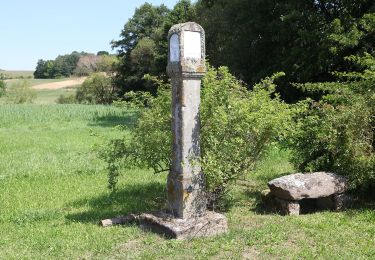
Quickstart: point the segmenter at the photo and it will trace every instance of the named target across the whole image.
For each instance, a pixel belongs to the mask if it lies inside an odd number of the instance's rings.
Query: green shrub
[[[6,92],[6,83],[5,83],[3,74],[0,74],[0,97],[4,96]]]
[[[32,89],[30,83],[26,80],[17,80],[16,82],[12,84],[8,89],[7,87],[6,98],[8,103],[20,104],[23,103],[33,103],[36,97],[36,91]]]
[[[95,73],[86,79],[83,83],[77,90],[76,94],[76,98],[79,103],[98,104],[108,104],[112,102],[114,97],[114,89],[112,83],[112,79],[101,73]]]
[[[309,101],[309,106],[302,115],[296,128],[295,134],[291,140],[290,144],[293,149],[293,160],[297,167],[302,171],[331,171],[350,177],[352,188],[362,188],[366,189],[375,184],[375,78],[366,79],[362,78],[344,83],[330,83],[306,84],[302,86],[307,91],[311,91],[323,93],[323,98],[319,101]]]
[[[222,67],[217,70],[210,68],[203,80],[201,103],[201,150],[202,154],[201,165],[206,178],[207,189],[215,196],[211,198],[216,199],[225,192],[230,184],[240,176],[244,175],[253,169],[256,163],[264,154],[267,149],[274,141],[284,138],[292,127],[292,117],[295,112],[290,106],[282,102],[275,91],[274,79],[282,74],[265,79],[250,91],[231,75],[226,67]],[[130,95],[135,98],[138,104],[148,104],[140,112],[139,118],[133,130],[123,138],[112,140],[102,148],[101,157],[108,163],[109,177],[109,188],[114,189],[121,169],[125,168],[140,167],[151,168],[156,172],[169,171],[172,144],[171,117],[171,92],[170,85],[158,82],[159,87],[157,97],[147,96],[146,100],[139,101],[136,95]]]
[[[72,104],[77,103],[76,94],[71,94],[67,95],[61,94],[56,101],[56,103],[61,104]]]

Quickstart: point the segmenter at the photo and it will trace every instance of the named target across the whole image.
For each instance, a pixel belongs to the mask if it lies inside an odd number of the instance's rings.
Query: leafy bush
[[[292,118],[295,112],[290,106],[281,101],[275,91],[274,79],[283,74],[277,74],[270,78],[267,78],[257,85],[250,91],[231,75],[226,67],[222,67],[217,70],[210,68],[203,81],[201,109],[201,148],[202,154],[201,165],[206,178],[207,190],[213,195],[212,199],[217,199],[227,190],[228,186],[240,176],[245,174],[253,169],[256,163],[264,154],[268,147],[276,140],[285,138],[292,127]],[[121,167],[127,168],[138,167],[152,168],[155,172],[169,171],[172,149],[171,112],[171,92],[170,85],[159,81],[158,96],[154,97],[149,96],[140,101],[135,94],[131,95],[135,100],[137,104],[148,104],[140,112],[139,118],[133,130],[122,139],[113,139],[102,148],[100,156],[108,163],[109,177],[109,188],[115,189]]]
[[[36,97],[36,92],[31,87],[30,83],[26,80],[19,80],[14,83],[8,88],[7,87],[6,98],[8,103],[20,104],[23,103],[33,103]]]
[[[76,98],[79,103],[98,104],[107,104],[111,103],[114,97],[114,89],[112,83],[112,78],[108,77],[102,73],[95,73],[86,79],[83,83],[77,90],[76,94]]]
[[[365,69],[363,73],[353,72],[339,73],[341,77],[345,77],[346,81],[341,83],[335,82],[308,84],[300,85],[305,91],[319,93],[323,96],[320,101],[309,101],[309,106],[302,115],[290,144],[294,151],[293,160],[301,171],[315,171],[319,170],[332,171],[349,177],[353,188],[367,189],[375,184],[375,69],[374,65],[372,70]],[[358,63],[362,62],[375,64],[375,59],[365,55],[369,60],[350,58]]]
[[[3,74],[0,74],[0,96],[1,98],[4,94],[5,96],[6,88],[6,83],[5,83]]]
[[[65,95],[61,94],[56,101],[56,103],[61,104],[72,104],[77,103],[76,95],[75,94]]]

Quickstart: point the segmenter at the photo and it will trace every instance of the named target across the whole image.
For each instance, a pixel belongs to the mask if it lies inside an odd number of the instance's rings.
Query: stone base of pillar
[[[142,229],[151,231],[162,235],[168,238],[177,239],[191,239],[199,237],[204,237],[213,236],[225,233],[228,231],[227,221],[225,216],[219,213],[208,211],[203,216],[186,219],[181,219],[175,218],[163,211],[159,212],[153,213],[145,213],[138,215],[133,215],[100,221],[103,226],[110,226],[115,224],[138,223]]]

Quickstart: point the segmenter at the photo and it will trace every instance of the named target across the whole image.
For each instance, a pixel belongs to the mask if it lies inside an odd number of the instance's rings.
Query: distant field
[[[18,81],[25,80],[29,82],[31,87],[35,89],[37,98],[34,102],[36,104],[56,104],[56,101],[59,97],[61,95],[67,96],[75,93],[77,86],[78,88],[85,78],[63,78],[61,79],[11,79],[5,80],[8,88],[12,88],[12,85]],[[0,104],[7,102],[5,97],[0,98]]]
[[[42,105],[49,104],[56,104],[56,102],[60,95],[66,96],[74,94],[78,86],[75,86],[71,87],[58,89],[46,90],[36,90],[36,93],[37,97],[34,102],[36,104],[44,104]]]
[[[69,80],[69,78],[51,79],[37,79],[31,78],[33,79],[26,79],[30,84],[31,86],[35,86],[37,85],[49,83],[60,82],[64,81]],[[9,80],[5,80],[8,85],[10,85],[15,82],[23,79],[7,79]]]
[[[34,74],[33,76],[34,71],[14,71],[0,70],[0,74],[3,74],[6,79],[12,79],[29,78],[34,78]]]
[[[35,84],[33,86],[34,89],[46,89],[50,90],[55,89],[59,89],[69,87],[76,86],[80,85],[85,81],[86,77],[81,77],[77,78],[68,78],[64,80],[60,81],[51,82],[47,83]]]

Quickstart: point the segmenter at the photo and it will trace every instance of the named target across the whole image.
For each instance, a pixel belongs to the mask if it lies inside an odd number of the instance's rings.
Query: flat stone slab
[[[191,239],[201,237],[213,236],[225,233],[228,231],[228,227],[226,217],[219,213],[208,211],[202,216],[188,219],[181,219],[172,217],[171,215],[163,211],[153,213],[145,213],[138,215],[131,215],[110,219],[102,220],[101,225],[105,227],[117,224],[138,223],[142,229],[148,230],[163,235],[168,238],[179,239]]]
[[[348,184],[347,178],[333,173],[321,172],[316,172],[312,173],[298,173],[281,177],[268,182],[268,185],[272,194],[280,199],[297,201],[303,199],[314,199],[331,196],[331,195],[344,193],[347,190]]]

